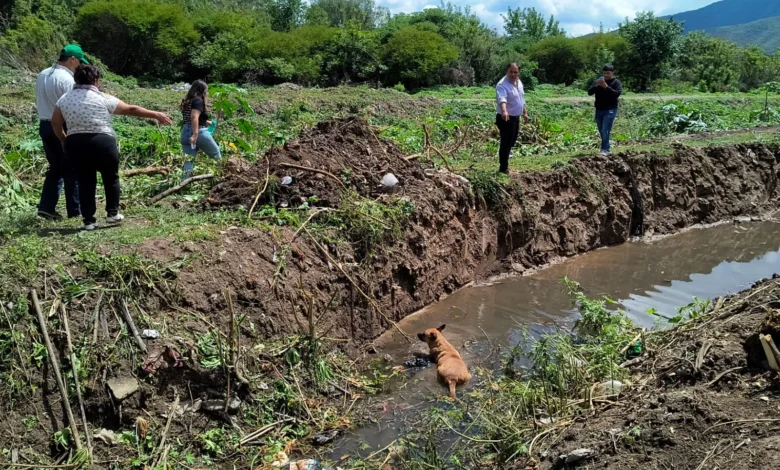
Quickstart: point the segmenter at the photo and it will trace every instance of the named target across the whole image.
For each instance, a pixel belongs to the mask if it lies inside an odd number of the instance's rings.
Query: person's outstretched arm
[[[142,107],[134,105],[130,105],[120,100],[117,104],[112,114],[138,117],[140,118],[153,119],[157,121],[162,125],[168,125],[172,124],[171,118],[164,113],[155,111],[152,111]]]

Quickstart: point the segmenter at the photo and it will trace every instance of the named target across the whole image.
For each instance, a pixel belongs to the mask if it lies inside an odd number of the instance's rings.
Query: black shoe
[[[54,212],[49,212],[41,210],[40,209],[37,213],[38,216],[48,220],[62,220],[62,216],[58,213],[56,211]]]

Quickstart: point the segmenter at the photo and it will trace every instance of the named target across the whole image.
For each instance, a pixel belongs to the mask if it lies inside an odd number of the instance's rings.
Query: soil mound
[[[388,173],[394,174],[406,188],[425,178],[419,163],[406,160],[404,154],[394,145],[378,138],[374,130],[362,119],[350,118],[322,122],[312,129],[305,132],[298,140],[286,143],[283,147],[274,147],[254,165],[248,167],[244,164],[234,163],[228,166],[223,181],[213,188],[207,200],[208,204],[215,207],[242,205],[249,208],[265,182],[267,172],[271,179],[268,190],[261,198],[260,203],[272,203],[282,207],[296,207],[305,201],[315,206],[337,207],[344,188],[353,189],[362,196],[375,197],[383,192],[381,184],[383,176]]]

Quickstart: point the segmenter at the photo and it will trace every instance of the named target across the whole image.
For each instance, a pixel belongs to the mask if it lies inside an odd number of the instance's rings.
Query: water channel
[[[446,323],[445,336],[459,351],[468,365],[499,369],[501,362],[501,354],[492,354],[496,347],[508,348],[517,344],[526,328],[533,336],[555,325],[569,329],[576,318],[576,310],[561,281],[564,276],[579,282],[589,297],[608,296],[617,302],[637,325],[652,328],[658,318],[645,312],[651,309],[667,317],[675,316],[679,307],[689,304],[694,297],[703,300],[734,293],[749,287],[752,283],[780,271],[780,224],[772,222],[756,222],[697,228],[653,241],[633,242],[584,254],[526,276],[507,279],[492,284],[467,288],[403,320],[399,326],[411,335]],[[403,433],[402,421],[405,416],[424,410],[437,395],[446,395],[446,390],[437,383],[435,365],[426,368],[405,372],[406,378],[396,383],[391,392],[378,398],[372,407],[377,424],[359,429],[341,438],[332,457],[337,458],[363,444],[374,450],[386,446]],[[394,364],[402,364],[420,352],[427,352],[427,347],[421,342],[410,343],[394,330],[390,330],[375,343]],[[459,389],[459,394],[468,393],[469,388],[481,386],[476,378],[464,389]]]

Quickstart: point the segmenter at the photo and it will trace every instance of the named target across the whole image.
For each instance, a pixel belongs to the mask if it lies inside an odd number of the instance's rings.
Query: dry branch
[[[43,337],[47,348],[49,361],[54,371],[55,377],[65,409],[71,431],[74,438],[77,449],[81,449],[83,447],[76,423],[69,401],[67,389],[64,383],[55,353],[55,350],[51,342],[46,324],[46,321],[41,310],[40,303],[35,289],[30,290],[34,308],[36,312]]]
[[[124,319],[126,322],[131,333],[139,347],[144,353],[147,353],[147,349],[146,345],[142,339],[134,322],[128,308],[126,299],[121,298],[121,309],[120,309]]]
[[[69,319],[64,304],[60,303],[60,307],[63,318],[63,324],[66,334],[68,353],[70,357],[71,368],[72,370],[75,383],[75,387],[80,408],[81,416],[87,443],[87,449],[90,463],[92,461],[92,445],[91,434],[88,427],[88,423],[85,411],[84,401],[82,395],[78,371],[76,367],[77,361],[76,355],[73,349],[72,338],[69,326]]]
[[[159,174],[165,176],[172,170],[168,167],[154,166],[151,167],[125,170],[119,173],[121,176],[127,178],[142,175],[154,175]]]
[[[183,181],[178,185],[168,189],[157,195],[149,199],[149,203],[152,204],[156,203],[165,198],[173,194],[178,192],[188,185],[194,182],[199,181],[206,180],[214,178],[214,175],[210,174],[204,175],[194,176]]]
[[[257,204],[260,198],[266,190],[268,186],[270,174],[270,162],[267,156],[265,156],[267,166],[267,170],[266,174],[265,183],[263,187],[257,194],[254,199],[253,203],[248,213],[248,217],[251,219],[252,215]]]

